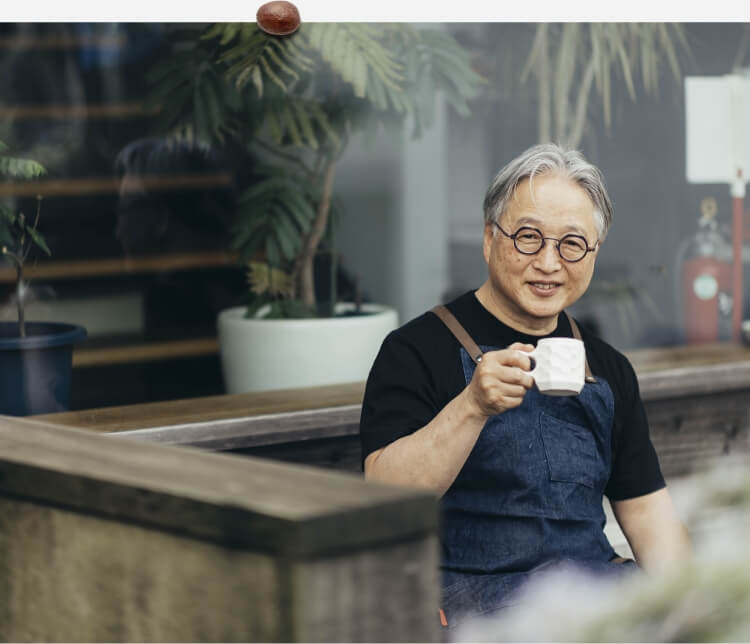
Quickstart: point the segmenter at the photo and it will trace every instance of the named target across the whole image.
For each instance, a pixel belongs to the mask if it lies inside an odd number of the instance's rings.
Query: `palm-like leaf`
[[[159,107],[160,111],[154,129],[160,132],[187,128],[201,141],[223,143],[226,136],[237,129],[241,120],[244,125],[253,125],[253,119],[246,114],[240,115],[243,104],[241,93],[234,84],[226,82],[223,76],[223,70],[215,65],[216,48],[185,43],[182,39],[188,37],[182,34],[177,38],[173,55],[164,59],[147,73],[147,78],[153,89],[145,101],[146,108]]]
[[[279,267],[285,262],[290,262],[295,256],[315,214],[309,186],[302,177],[285,176],[276,173],[259,180],[241,195],[236,218],[233,228],[233,247],[240,252],[240,262],[246,263],[259,251],[264,251],[271,266]]]
[[[226,78],[233,81],[239,89],[252,82],[260,98],[264,95],[264,88],[269,80],[285,92],[290,81],[299,80],[301,73],[313,70],[313,61],[305,53],[306,46],[299,32],[283,39],[267,35],[253,23],[218,23],[212,27],[201,37],[205,40],[218,40],[220,52],[216,60],[219,64],[228,63],[225,72]]]
[[[264,104],[265,123],[269,134],[274,143],[278,145],[291,144],[298,147],[307,147],[317,150],[324,143],[330,142],[335,148],[341,144],[341,137],[330,122],[327,114],[321,106],[319,101],[293,96],[276,96],[267,98]]]
[[[555,133],[540,130],[539,139],[555,138],[576,146],[582,130],[592,80],[600,99],[605,125],[610,128],[612,120],[612,95],[617,76],[621,77],[629,96],[636,100],[636,77],[639,66],[644,89],[648,95],[657,92],[661,64],[666,61],[673,77],[678,82],[681,77],[680,56],[691,55],[683,24],[674,23],[591,23],[586,30],[577,24],[552,25],[544,23],[539,25],[522,74],[522,81],[530,71],[534,71],[540,83],[540,123],[550,123],[551,119],[542,117],[546,111],[554,114]],[[547,94],[541,86],[547,82],[546,72],[554,60],[555,68],[553,91]]]
[[[218,40],[221,52],[217,62],[231,63],[225,75],[239,86],[252,82],[259,97],[265,97],[266,125],[275,143],[316,148],[328,142],[338,147],[344,134],[364,122],[362,115],[373,109],[384,121],[397,115],[415,114],[415,136],[431,123],[435,92],[442,91],[450,105],[464,116],[468,113],[468,101],[478,95],[483,80],[471,68],[466,53],[448,33],[440,29],[418,30],[402,25],[382,25],[343,23],[311,23],[303,25],[293,36],[282,39],[270,37],[257,29],[242,29],[235,24],[216,25],[205,34],[205,38]],[[276,93],[268,93],[269,81],[275,87]],[[337,104],[332,112],[327,106]],[[304,84],[305,90],[297,91]]]

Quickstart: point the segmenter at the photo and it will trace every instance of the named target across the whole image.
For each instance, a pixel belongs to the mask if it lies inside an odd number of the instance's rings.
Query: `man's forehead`
[[[595,206],[589,195],[577,182],[563,175],[545,173],[531,178],[525,178],[516,186],[506,209],[506,215],[516,227],[527,225],[538,227],[545,225],[560,225],[567,229],[585,233],[590,224],[596,230]],[[537,195],[540,190],[539,182],[548,178],[555,180],[551,186],[546,185],[544,195],[548,203],[540,205]],[[562,200],[571,202],[566,204]],[[558,195],[562,201],[557,200]]]

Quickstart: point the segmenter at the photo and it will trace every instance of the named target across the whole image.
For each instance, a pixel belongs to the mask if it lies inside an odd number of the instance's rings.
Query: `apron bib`
[[[607,382],[599,378],[594,382],[587,382],[578,396],[555,397],[543,395],[534,388],[528,391],[519,407],[489,418],[460,473],[442,500],[442,527],[443,607],[450,623],[452,615],[489,612],[505,605],[515,590],[537,573],[557,564],[573,561],[595,571],[616,567],[608,561],[616,556],[603,531],[606,519],[602,504],[604,490],[610,475],[612,454],[611,445],[614,414],[614,396]],[[470,383],[476,366],[472,357],[462,347],[461,358],[466,384]],[[497,347],[481,346],[483,353]]]

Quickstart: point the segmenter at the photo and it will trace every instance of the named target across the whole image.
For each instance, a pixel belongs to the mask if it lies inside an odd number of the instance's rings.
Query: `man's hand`
[[[466,390],[467,399],[479,414],[488,417],[519,406],[528,390],[534,385],[534,380],[528,372],[531,368],[531,358],[526,354],[535,348],[530,344],[514,343],[505,349],[484,353]]]
[[[535,347],[527,344],[515,343],[505,349],[485,353],[476,368],[470,384],[443,408],[431,422],[411,434],[401,437],[385,447],[370,453],[364,463],[365,478],[433,490],[441,496],[448,490],[466,461],[489,417],[520,405],[527,391],[534,383],[528,372],[531,366],[531,359],[527,354]]]

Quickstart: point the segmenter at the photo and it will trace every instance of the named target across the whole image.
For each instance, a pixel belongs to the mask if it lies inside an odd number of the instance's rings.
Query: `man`
[[[534,388],[529,353],[540,338],[575,335],[564,309],[584,295],[593,274],[595,261],[612,219],[612,206],[599,171],[579,153],[546,143],[529,149],[498,172],[484,200],[483,252],[489,279],[446,306],[484,353],[477,363],[438,316],[429,311],[387,336],[371,370],[364,398],[360,429],[366,478],[434,490],[442,497],[442,528],[443,610],[450,626],[465,613],[489,613],[512,601],[512,594],[535,573],[559,564],[574,564],[596,574],[619,574],[636,566],[622,563],[604,535],[603,494],[607,495],[639,566],[648,571],[680,560],[689,549],[686,531],[675,512],[648,433],[648,425],[634,372],[626,357],[589,332],[581,333],[592,377],[577,396],[547,397]]]

